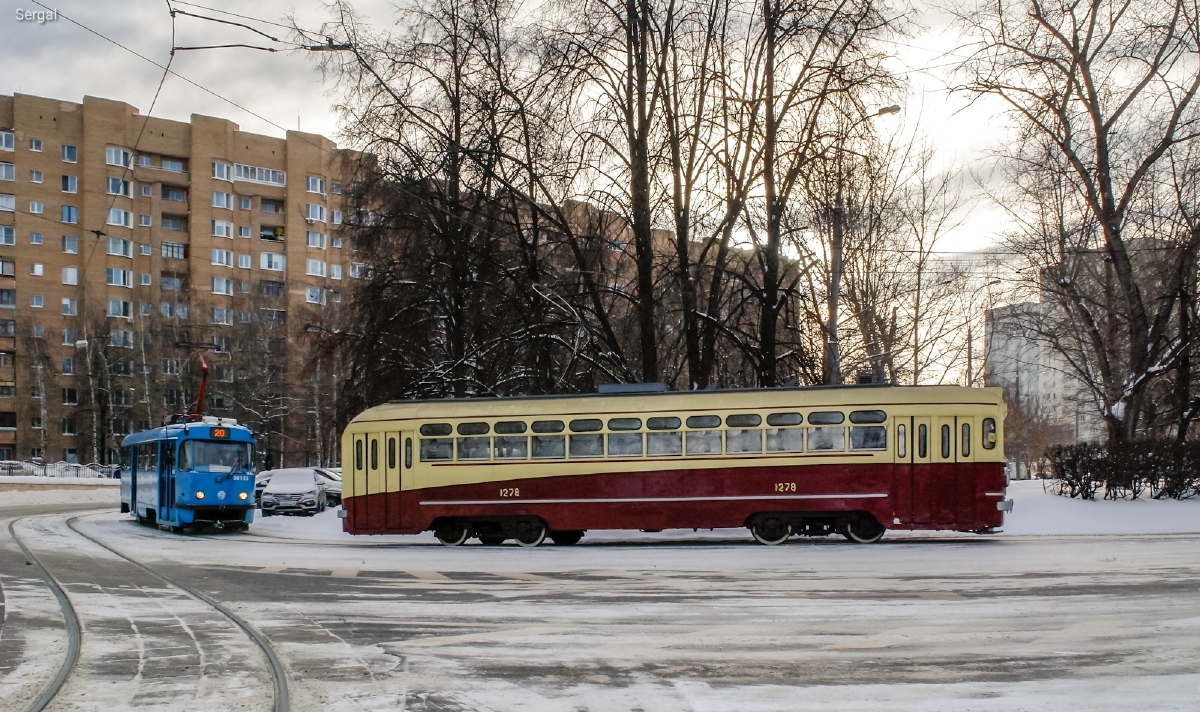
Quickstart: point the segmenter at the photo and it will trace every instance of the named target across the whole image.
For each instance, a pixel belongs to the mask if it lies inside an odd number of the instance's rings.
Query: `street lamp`
[[[832,225],[831,236],[831,273],[828,306],[827,336],[824,380],[827,385],[834,385],[840,383],[840,356],[837,330],[843,263],[844,209],[841,161],[844,151],[840,141],[838,151],[838,161],[837,190],[834,205],[831,210]],[[902,108],[898,105],[891,105],[879,109],[875,113],[862,116],[845,131],[846,136],[855,128],[866,121],[879,116],[899,113]]]

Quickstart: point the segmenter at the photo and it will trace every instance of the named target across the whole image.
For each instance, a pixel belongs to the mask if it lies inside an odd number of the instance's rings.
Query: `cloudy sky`
[[[25,93],[79,102],[85,94],[116,99],[148,112],[163,70],[169,58],[174,28],[176,47],[236,43],[271,45],[267,39],[242,29],[177,15],[173,24],[165,0],[39,0],[65,17],[42,23],[17,20],[20,14],[44,10],[30,0],[0,0],[0,94]],[[186,121],[192,113],[220,116],[238,123],[244,130],[273,135],[297,128],[338,138],[338,120],[328,107],[335,95],[316,70],[311,53],[224,49],[178,52],[170,68],[184,78],[169,75],[153,112],[156,116]],[[986,150],[999,133],[1000,123],[994,103],[968,106],[963,98],[949,96],[945,89],[958,40],[942,16],[927,10],[916,19],[927,29],[894,45],[896,70],[904,72],[911,85],[900,116],[885,116],[875,120],[881,131],[902,131],[917,126],[936,139],[944,161],[979,173],[988,171]],[[172,0],[178,10],[239,21],[236,17],[217,14],[200,6],[282,23],[292,14],[303,28],[317,30],[325,16],[321,0],[197,0],[196,5]],[[993,207],[980,203],[964,226],[939,245],[943,250],[975,250],[993,243],[1003,216]],[[394,21],[390,0],[361,0],[355,5],[374,23],[384,25]],[[266,33],[285,40],[286,28],[248,21]],[[211,90],[228,101],[216,97],[186,80]],[[95,33],[66,20],[68,16]]]

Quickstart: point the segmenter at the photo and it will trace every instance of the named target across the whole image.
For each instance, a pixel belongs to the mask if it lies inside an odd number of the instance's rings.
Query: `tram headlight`
[[[206,494],[202,491],[197,491],[194,496],[198,499],[204,499],[205,495]]]
[[[240,492],[238,495],[238,498],[243,501],[248,499],[248,493],[244,492]]]

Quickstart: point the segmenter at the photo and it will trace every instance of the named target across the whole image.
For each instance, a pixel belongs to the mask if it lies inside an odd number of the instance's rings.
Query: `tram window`
[[[413,451],[411,438],[406,438],[405,440],[404,469],[412,469],[412,459]]]
[[[565,442],[565,436],[557,435],[535,435],[532,439],[532,448],[533,458],[538,459],[560,459],[566,457]],[[561,421],[542,421],[545,422],[556,422],[561,426]],[[536,432],[537,422],[533,424]]]
[[[420,427],[420,435],[430,437],[437,437],[450,435],[452,431],[451,425],[447,423],[432,423],[423,425]]]
[[[454,439],[450,438],[421,438],[420,443],[420,458],[421,462],[442,461],[447,461],[453,458]],[[358,457],[359,469],[361,469],[361,441],[359,441],[356,456]]]
[[[887,450],[887,426],[875,425],[868,426],[850,426],[850,444],[851,450]]]
[[[652,432],[647,434],[647,454],[651,456],[661,455],[666,456],[676,456],[682,454],[682,432]],[[674,420],[677,428],[680,422],[678,418],[670,418],[666,420]]]
[[[469,423],[460,423],[457,427],[457,433],[464,436],[479,435],[484,435],[490,432],[490,427],[488,423],[480,422],[471,422]]]
[[[947,424],[943,424],[941,428],[941,455],[943,459],[950,459],[952,453],[951,436],[951,427]]]
[[[885,423],[887,417],[885,412],[881,410],[869,410],[865,411],[851,411],[849,418],[851,423],[858,424],[872,424]]]
[[[841,412],[833,411],[811,412],[808,417],[808,422],[813,425],[837,425],[844,422],[846,416]]]
[[[766,433],[766,450],[770,453],[798,453],[804,451],[803,428],[767,428]],[[798,414],[774,414],[778,415],[800,415]],[[773,416],[768,416],[769,424]]]
[[[963,423],[961,426],[961,449],[963,457],[969,457],[971,452],[971,429],[969,423]]]
[[[918,426],[918,457],[923,459],[928,457],[928,427],[925,423]]]
[[[490,458],[490,438],[486,437],[462,437],[456,439],[457,447],[457,460],[486,460]]]
[[[395,469],[397,466],[397,441],[395,437],[390,437],[388,440],[387,463],[388,469]]]
[[[643,441],[641,433],[619,432],[621,433],[613,433],[608,436],[608,452],[609,456],[619,456],[623,457],[640,456],[643,454]]]
[[[532,431],[535,433],[562,433],[565,427],[563,421],[559,420],[543,420],[532,422]]]
[[[363,470],[363,441],[360,439],[355,439],[355,470]]]
[[[642,421],[638,418],[613,418],[608,420],[608,429],[617,431],[640,430],[642,426]]]
[[[681,420],[677,417],[652,417],[647,419],[647,428],[651,430],[678,430],[681,426]]]
[[[378,440],[373,438],[370,443],[370,470],[376,470],[379,468],[378,447]]]
[[[507,460],[514,459],[525,460],[528,456],[528,437],[522,436],[498,436],[493,439],[493,444],[494,458]]]
[[[502,435],[509,435],[525,433],[527,429],[525,422],[521,421],[503,421],[497,422],[494,426],[494,433]]]
[[[900,458],[907,458],[907,429],[905,424],[899,424],[897,427],[897,456]]]
[[[775,413],[767,415],[767,424],[771,426],[793,426],[802,424],[803,420],[802,414],[798,413]]]
[[[996,428],[996,421],[992,418],[985,418],[982,424],[982,441],[984,449],[994,449],[997,443]]]
[[[715,454],[722,454],[722,443],[721,430],[697,430],[686,432],[686,452],[688,456]],[[716,419],[719,425],[719,416],[697,416],[699,417]],[[689,424],[693,418],[689,418]]]
[[[807,450],[812,451],[845,451],[845,427],[808,427],[807,432]],[[814,421],[813,415],[818,415],[813,413],[809,418],[810,423]]]
[[[761,453],[763,448],[762,431],[757,429],[736,429],[726,431],[726,453]],[[730,416],[727,422],[734,417]],[[753,416],[757,419],[762,420],[757,416]]]
[[[702,429],[720,428],[721,424],[721,420],[720,416],[714,415],[701,415],[699,416],[692,416],[687,418],[686,422],[687,428]]]
[[[582,458],[603,457],[604,453],[604,442],[603,435],[595,434],[597,435],[570,435],[570,457],[575,458]],[[577,421],[573,421],[572,425]],[[594,421],[598,423],[601,421]]]
[[[601,430],[603,426],[602,420],[597,419],[576,419],[569,422],[569,429],[573,432],[593,432]]]
[[[761,415],[753,414],[737,414],[726,417],[725,422],[726,426],[730,428],[749,428],[758,427],[762,421]]]

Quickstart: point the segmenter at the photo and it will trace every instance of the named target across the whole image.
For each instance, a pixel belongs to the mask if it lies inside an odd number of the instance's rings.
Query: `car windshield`
[[[270,485],[290,486],[291,485],[314,485],[314,480],[312,472],[300,471],[302,472],[280,472],[273,475],[270,481]]]
[[[228,472],[249,472],[249,466],[253,459],[253,445],[249,443],[218,441],[188,440],[181,446],[179,466],[179,471]]]

